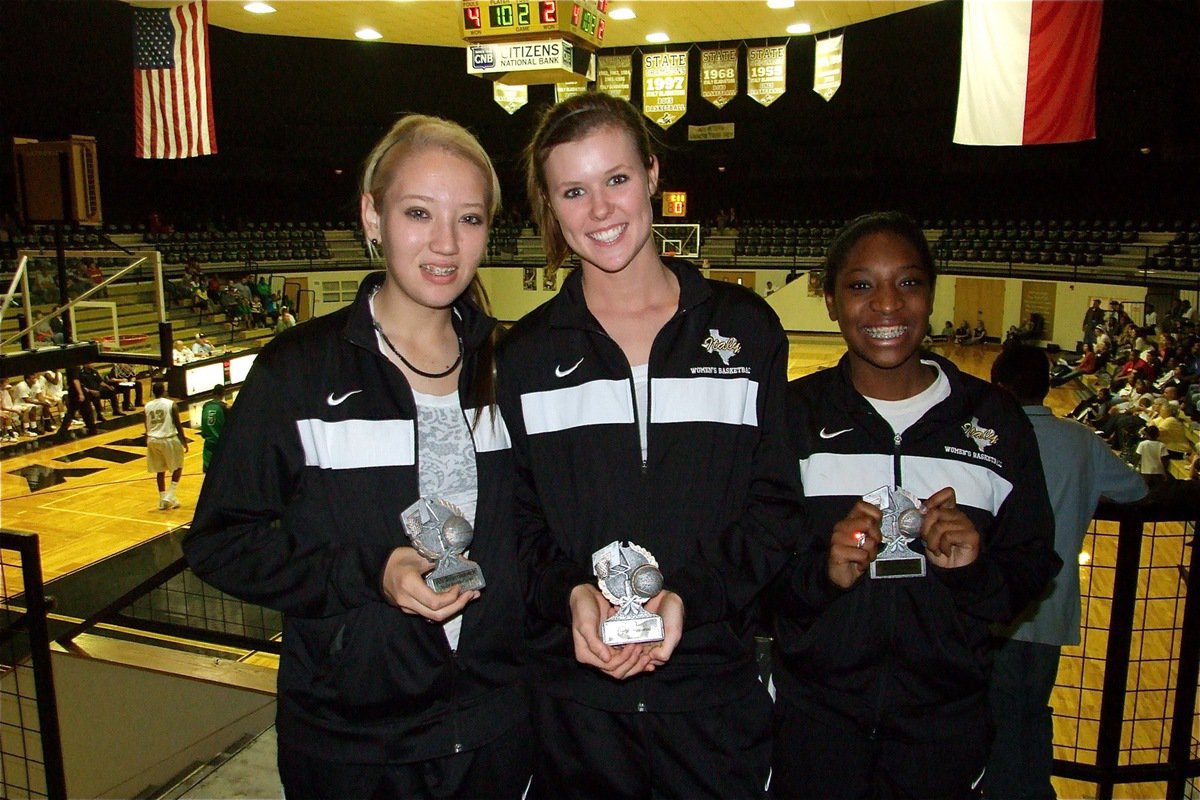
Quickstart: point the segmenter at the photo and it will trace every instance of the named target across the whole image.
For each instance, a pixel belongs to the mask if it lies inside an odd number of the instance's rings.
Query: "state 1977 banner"
[[[627,100],[631,99],[632,67],[630,56],[625,55],[599,56],[596,87],[597,91],[616,97]]]
[[[770,46],[758,48],[749,48],[747,52],[747,94],[762,105],[768,106],[786,92],[786,46]]]
[[[687,113],[688,51],[643,54],[643,114],[662,129],[667,129]]]
[[[701,96],[720,109],[736,96],[738,83],[738,52],[736,48],[701,51]]]

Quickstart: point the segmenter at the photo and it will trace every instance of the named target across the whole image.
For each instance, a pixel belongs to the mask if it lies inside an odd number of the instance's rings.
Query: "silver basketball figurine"
[[[422,497],[402,512],[401,517],[404,528],[415,550],[427,559],[435,562],[435,567],[424,579],[428,587],[437,592],[446,592],[457,584],[464,591],[484,588],[486,584],[479,565],[463,557],[473,539],[473,529],[460,510],[452,504],[440,498]]]
[[[883,513],[881,525],[882,548],[870,567],[870,577],[877,578],[923,577],[926,573],[926,560],[924,555],[911,549],[908,545],[920,537],[923,520],[920,499],[903,488],[884,486],[864,496],[864,500],[880,508]]]
[[[601,624],[601,637],[605,644],[613,646],[660,641],[665,638],[662,617],[645,610],[642,605],[660,592],[663,586],[663,576],[654,557],[645,549],[628,542],[615,541],[593,554],[593,570],[598,579],[599,588],[609,602],[619,607],[618,611]]]

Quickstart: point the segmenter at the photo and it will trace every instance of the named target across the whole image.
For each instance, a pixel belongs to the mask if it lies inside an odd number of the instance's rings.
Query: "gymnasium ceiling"
[[[813,35],[928,4],[937,0],[796,0],[791,8],[771,9],[765,0],[611,0],[609,12],[626,6],[637,14],[634,20],[609,20],[605,49],[647,46],[646,35],[652,32],[667,32],[672,43],[732,41],[787,37],[786,26],[807,22]],[[460,4],[454,0],[268,0],[276,13],[254,14],[244,11],[242,0],[209,0],[209,23],[241,33],[354,40],[356,30],[369,26],[382,34],[382,42],[457,47],[465,47],[460,31]],[[141,6],[169,6],[177,3],[133,0],[131,4]]]

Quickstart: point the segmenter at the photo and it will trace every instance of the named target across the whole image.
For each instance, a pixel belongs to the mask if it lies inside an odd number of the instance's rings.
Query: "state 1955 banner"
[[[747,52],[747,95],[767,107],[786,92],[786,46],[770,46],[758,48],[749,48]]]

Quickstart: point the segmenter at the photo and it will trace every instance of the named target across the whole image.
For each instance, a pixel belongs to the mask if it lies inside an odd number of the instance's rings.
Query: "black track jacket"
[[[951,384],[951,394],[899,437],[852,385],[845,356],[839,365],[792,382],[788,388],[789,423],[797,453],[804,496],[806,547],[780,579],[776,625],[775,679],[781,701],[798,702],[812,714],[822,708],[849,717],[870,730],[882,722],[898,724],[949,709],[982,703],[990,670],[989,623],[1011,619],[1044,588],[1062,565],[1053,548],[1053,519],[1033,430],[1015,399],[935,355],[922,355],[938,364]],[[827,580],[826,561],[831,531],[861,496],[884,485],[902,486],[923,499],[946,486],[955,487],[957,506],[969,516],[981,536],[981,553],[972,565],[942,570],[929,563],[926,577],[872,579],[867,575],[845,592]]]
[[[395,547],[409,545],[399,514],[419,497],[414,396],[403,376],[379,351],[367,299],[384,278],[379,272],[366,278],[353,305],[285,332],[262,350],[238,398],[206,480],[184,551],[195,573],[224,592],[284,612],[283,652],[279,670],[278,731],[282,743],[325,760],[352,763],[412,762],[472,749],[495,739],[527,713],[521,635],[523,614],[512,531],[513,468],[506,430],[485,405],[473,432],[479,480],[477,514],[470,558],[481,565],[488,586],[465,608],[459,650],[453,656],[441,627],[387,604],[379,584],[386,559]],[[495,321],[461,299],[453,308],[465,351],[460,391],[469,422],[480,404],[466,393]]]
[[[679,309],[656,336],[649,358],[648,458],[643,464],[630,364],[585,306],[580,269],[569,276],[557,296],[519,321],[500,347],[500,404],[510,430],[518,467],[517,525],[540,689],[604,710],[666,712],[709,707],[737,699],[758,686],[749,616],[759,594],[790,556],[799,522],[794,462],[789,457],[783,426],[787,341],[775,313],[745,288],[706,280],[690,264],[673,262],[680,286]],[[570,630],[569,592],[576,584],[593,583],[592,552],[619,538],[647,548],[658,560],[668,589],[678,592],[685,604],[685,632],[668,665],[621,683],[575,661]]]

